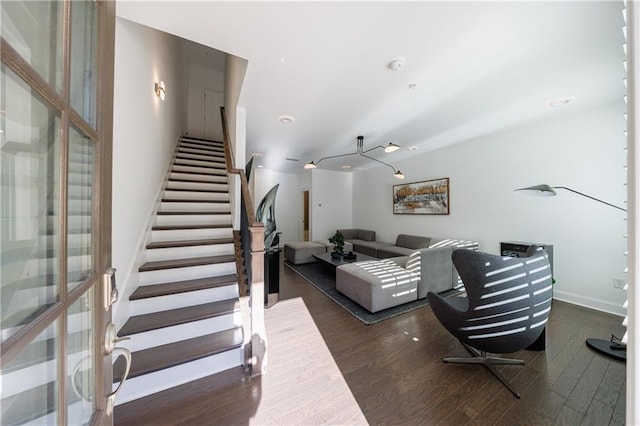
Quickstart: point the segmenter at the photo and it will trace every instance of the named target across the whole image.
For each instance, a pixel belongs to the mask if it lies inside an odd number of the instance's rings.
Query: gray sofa
[[[388,258],[400,256],[407,256],[417,249],[425,248],[429,247],[431,238],[427,237],[403,234],[397,236],[395,244],[375,241],[375,231],[364,230],[360,229],[343,229],[339,231],[343,234],[345,241],[353,243],[353,250],[356,252],[379,258]]]
[[[458,274],[452,262],[451,257],[453,250],[460,248],[478,250],[478,242],[449,239],[436,239],[430,238],[429,247],[412,250],[413,256],[405,256],[389,258],[371,262],[360,262],[339,266],[336,270],[336,289],[372,312],[401,304],[413,300],[425,298],[429,291],[437,293],[452,289],[461,284]],[[420,260],[419,267],[420,274],[416,284],[415,292],[412,288],[410,293],[415,293],[412,299],[407,299],[407,295],[398,296],[397,292],[390,291],[388,286],[379,281],[375,275],[370,273],[370,269],[375,266],[376,262],[387,265],[394,264],[399,268],[412,269],[409,263],[419,255]]]

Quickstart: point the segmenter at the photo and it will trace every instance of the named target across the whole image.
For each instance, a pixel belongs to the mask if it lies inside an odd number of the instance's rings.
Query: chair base
[[[523,365],[524,361],[522,360],[487,356],[487,353],[483,351],[481,352],[470,346],[461,342],[464,347],[468,350],[473,357],[472,358],[460,357],[451,357],[443,358],[443,362],[451,363],[470,364],[483,364],[516,398],[520,399],[520,395],[511,385],[501,373],[496,369],[494,365]]]

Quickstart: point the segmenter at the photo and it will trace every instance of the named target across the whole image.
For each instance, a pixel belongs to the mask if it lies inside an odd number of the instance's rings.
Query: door
[[[203,130],[204,138],[210,140],[222,141],[223,137],[222,132],[222,127],[220,115],[220,107],[224,105],[224,94],[215,90],[205,89],[204,92],[204,109]]]
[[[2,1],[1,6],[0,142],[1,181],[0,192],[0,315],[1,337],[0,356],[1,424],[113,424],[107,409],[107,398],[111,391],[111,355],[105,348],[105,337],[110,319],[111,281],[102,277],[111,263],[110,213],[114,27],[114,2],[72,1]]]
[[[304,189],[303,194],[303,207],[302,205],[303,211],[303,241],[309,241],[310,236],[309,235],[309,191]]]

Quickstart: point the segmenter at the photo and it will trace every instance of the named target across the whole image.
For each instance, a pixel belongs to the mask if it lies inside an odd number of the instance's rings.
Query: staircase
[[[139,267],[140,285],[130,296],[131,316],[118,333],[118,337],[132,339],[119,344],[130,349],[132,353],[131,371],[117,398],[116,412],[134,404],[145,405],[160,392],[241,365],[243,360],[242,345],[243,341],[242,320],[239,304],[229,195],[223,143],[184,137],[180,140],[152,230],[151,241],[146,247],[146,262]],[[114,365],[114,388],[121,380],[125,367],[123,358],[119,358]]]

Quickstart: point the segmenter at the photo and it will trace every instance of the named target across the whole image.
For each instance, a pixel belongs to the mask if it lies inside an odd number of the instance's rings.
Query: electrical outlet
[[[626,284],[626,280],[624,278],[614,277],[613,280],[613,287],[616,288],[623,289]]]

